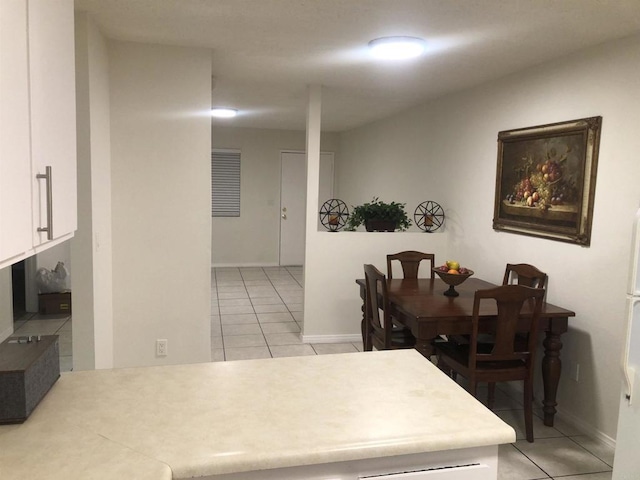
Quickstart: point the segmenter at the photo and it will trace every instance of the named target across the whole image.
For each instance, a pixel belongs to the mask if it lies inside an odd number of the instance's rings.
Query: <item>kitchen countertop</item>
[[[227,473],[316,464],[502,444],[515,441],[516,432],[414,350],[400,350],[272,359],[74,372],[63,375],[23,425],[0,426],[0,479],[61,479],[90,478],[186,478]]]

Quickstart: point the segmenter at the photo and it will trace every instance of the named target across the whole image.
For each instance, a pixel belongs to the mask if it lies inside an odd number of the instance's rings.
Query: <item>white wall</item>
[[[619,366],[624,323],[624,292],[629,260],[632,219],[640,200],[640,165],[638,161],[640,113],[636,103],[640,95],[640,37],[636,36],[576,54],[517,74],[478,88],[443,98],[381,122],[342,135],[338,185],[339,192],[354,192],[355,201],[366,200],[371,194],[366,187],[399,201],[410,201],[428,197],[441,203],[446,213],[447,256],[455,257],[474,270],[480,278],[500,282],[506,262],[525,262],[534,264],[549,274],[548,301],[576,311],[576,317],[569,321],[569,332],[563,336],[562,358],[565,371],[558,392],[559,410],[566,419],[605,439],[615,437],[621,379]],[[590,249],[560,242],[492,231],[492,223],[497,152],[496,143],[498,131],[588,117],[598,115],[603,117],[592,236]],[[580,364],[579,382],[573,381],[569,373]],[[400,186],[393,189],[385,184],[393,177]]]
[[[111,168],[108,52],[106,40],[92,21],[85,13],[77,13],[76,18],[76,78],[78,133],[78,229],[70,243],[72,262],[70,266],[73,319],[73,358],[75,370],[114,367],[113,343],[111,204]]]
[[[111,173],[113,273],[114,367],[202,362],[210,360],[210,267],[211,263],[210,170],[211,134],[209,110],[211,103],[211,52],[205,49],[170,47],[111,41],[109,45],[111,136]],[[155,357],[155,339],[168,339],[168,357]]]
[[[267,266],[278,265],[279,256],[280,192],[280,155],[282,151],[305,151],[305,132],[264,129],[250,129],[214,126],[212,130],[212,143],[214,148],[241,149],[241,216],[229,218],[216,217],[212,219],[212,260],[214,266],[238,265],[253,266]],[[338,144],[338,134],[327,133],[322,135],[321,150],[336,153]]]

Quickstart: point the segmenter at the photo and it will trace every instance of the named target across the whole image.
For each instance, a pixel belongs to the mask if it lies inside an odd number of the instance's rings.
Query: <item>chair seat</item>
[[[470,344],[460,344],[453,342],[437,342],[435,346],[438,354],[444,354],[455,362],[465,367],[469,367],[470,348]],[[476,372],[489,371],[497,373],[503,370],[511,370],[521,368],[526,371],[526,363],[522,360],[512,360],[514,361],[484,362],[478,362],[476,368]],[[478,354],[490,354],[493,347],[493,344],[483,343],[479,343],[477,349]]]

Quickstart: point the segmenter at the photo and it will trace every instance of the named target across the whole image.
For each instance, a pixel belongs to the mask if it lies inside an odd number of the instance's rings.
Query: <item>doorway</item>
[[[282,152],[281,157],[280,249],[279,254],[279,265],[284,266],[304,265],[305,245],[306,197],[306,154],[302,152]],[[334,153],[320,153],[320,179],[318,203],[317,207],[318,211],[321,204],[333,196],[333,177]]]

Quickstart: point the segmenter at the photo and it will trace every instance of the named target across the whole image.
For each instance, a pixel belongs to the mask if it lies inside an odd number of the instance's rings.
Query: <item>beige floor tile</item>
[[[211,339],[211,348],[214,349],[222,349],[224,348],[222,336],[212,336]]]
[[[300,326],[295,322],[281,322],[267,323],[269,322],[260,324],[263,334],[280,333],[284,333],[289,332],[296,333],[300,332]]]
[[[221,362],[225,361],[224,349],[219,348],[221,349],[212,349],[211,352],[211,361],[214,362]]]
[[[303,312],[304,308],[303,303],[295,303],[287,302],[286,304],[289,311],[294,312]]]
[[[235,314],[231,315],[221,315],[221,322],[223,325],[232,324],[240,324],[253,323],[257,323],[258,319],[256,314]]]
[[[274,346],[270,347],[271,353],[273,358],[301,356],[312,355],[316,354],[311,345],[307,344],[302,344],[300,345],[290,345]]]
[[[294,320],[292,315],[290,313],[286,313],[282,312],[283,313],[263,313],[257,314],[258,321],[262,323],[273,322],[289,322]]]
[[[256,313],[289,313],[289,310],[286,305],[281,303],[279,304],[255,305],[253,307]]]
[[[264,279],[257,279],[245,280],[244,282],[246,286],[268,286],[272,285],[271,283],[265,275]]]
[[[249,298],[247,292],[243,292],[237,291],[239,292],[229,292],[225,293],[221,292],[218,292],[218,296],[219,300],[227,299],[248,298]]]
[[[242,284],[236,285],[218,285],[217,290],[219,295],[222,293],[246,293],[246,288],[243,282]],[[219,298],[221,298],[220,295]]]
[[[219,319],[216,321],[212,321],[211,324],[211,337],[218,337],[222,335],[222,332],[220,320]]]
[[[223,299],[219,301],[219,307],[245,306],[252,306],[251,302],[249,298],[236,298],[232,299]]]
[[[227,361],[256,359],[271,358],[270,350],[266,347],[253,347],[231,348],[225,348],[226,357]]]
[[[526,439],[524,419],[524,409],[515,409],[513,410],[504,410],[494,411],[495,414],[508,424],[514,428],[517,440]],[[533,418],[534,438],[537,443],[537,439],[560,437],[564,436],[560,432],[553,427],[545,426],[543,420],[534,414]]]
[[[240,314],[253,314],[254,312],[253,306],[249,305],[232,306],[223,306],[219,307],[221,315]]]
[[[589,474],[581,475],[574,475],[558,477],[558,480],[612,480],[612,472],[602,472],[600,473]]]
[[[574,441],[610,466],[613,466],[615,450],[614,448],[588,436],[583,435],[569,437]]]
[[[247,324],[226,324],[222,326],[222,330],[224,337],[238,335],[262,335],[263,331],[258,323],[249,323]]]
[[[229,336],[223,337],[224,344],[226,349],[234,348],[239,347],[247,347],[266,346],[265,337],[261,334],[257,335],[241,335]]]
[[[353,344],[349,343],[337,343],[333,344],[329,343],[325,343],[321,344],[312,344],[313,348],[318,355],[329,354],[354,353],[358,351]]]
[[[299,333],[288,332],[286,333],[270,333],[264,335],[269,346],[291,345],[295,345],[303,343]]]
[[[237,279],[217,279],[215,285],[217,289],[224,287],[243,287],[244,283],[241,278]]]
[[[611,467],[568,438],[563,437],[559,438],[544,438],[536,439],[534,443],[523,441],[516,442],[515,446],[544,471],[552,477],[556,477],[566,475],[575,475],[589,473],[597,473],[610,471]]]
[[[525,480],[546,479],[551,478],[512,445],[508,444],[499,446],[498,463],[498,480]]]
[[[284,304],[279,296],[275,295],[273,296],[267,297],[263,297],[251,298],[251,301],[254,306],[263,305],[277,305],[279,304],[284,305]]]

